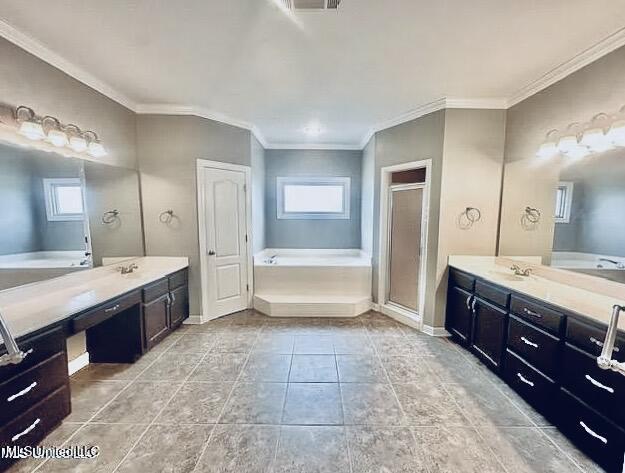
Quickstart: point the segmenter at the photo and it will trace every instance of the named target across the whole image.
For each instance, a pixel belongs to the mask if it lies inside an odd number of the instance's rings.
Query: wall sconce
[[[50,116],[46,116],[42,118],[37,117],[33,109],[26,106],[20,106],[15,109],[15,119],[18,124],[18,133],[30,140],[35,141],[39,141],[44,140],[49,143],[58,148],[62,148],[67,147],[78,153],[86,152],[93,157],[102,157],[107,154],[106,150],[99,139],[96,133],[92,131],[81,131],[79,127],[73,124],[62,125],[57,118]]]

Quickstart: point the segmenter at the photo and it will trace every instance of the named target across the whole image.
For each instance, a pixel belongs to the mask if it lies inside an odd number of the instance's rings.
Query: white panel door
[[[203,168],[203,188],[206,253],[205,257],[207,273],[203,281],[203,293],[208,299],[208,317],[213,318],[239,311],[248,307],[248,260],[246,238],[247,234],[245,172],[210,168]]]

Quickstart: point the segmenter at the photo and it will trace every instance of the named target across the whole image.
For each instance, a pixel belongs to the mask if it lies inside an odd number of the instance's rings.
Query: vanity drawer
[[[178,288],[187,284],[187,270],[183,270],[173,274],[169,276],[169,290],[173,290]]]
[[[63,351],[20,374],[0,384],[0,425],[13,418],[20,413],[25,411],[56,389],[68,382],[67,357]]]
[[[70,400],[70,394],[68,385],[64,385],[58,389],[27,411],[0,428],[0,445],[11,446],[19,446],[36,445],[68,415],[71,411]],[[0,461],[0,470],[7,464]]]
[[[520,317],[531,322],[531,323],[557,335],[560,335],[563,322],[565,317],[559,312],[544,306],[544,305],[521,298],[513,294],[511,298],[511,303],[510,308],[511,312]]]
[[[472,276],[452,268],[450,269],[449,284],[451,286],[456,286],[461,288],[470,292],[474,292],[475,283],[476,279]]]
[[[507,308],[510,297],[510,292],[504,290],[496,286],[480,280],[477,280],[475,284],[475,291],[477,295],[484,299],[501,307]]]
[[[554,377],[558,371],[558,364],[560,353],[560,340],[552,335],[529,324],[511,315],[509,320],[508,341],[508,347],[516,354],[520,356],[536,368],[549,376]]]
[[[567,319],[566,340],[571,344],[595,356],[600,356],[607,331],[607,327],[598,327],[569,316]],[[625,334],[619,331],[619,335],[616,339],[614,347],[613,358],[621,362],[625,361]]]
[[[155,300],[169,292],[169,283],[167,278],[164,278],[149,285],[144,287],[142,291],[143,302],[148,303]]]
[[[625,377],[616,372],[601,369],[597,365],[596,357],[588,354],[566,343],[564,351],[563,368],[563,376],[562,380],[564,387],[582,400],[620,425],[625,425],[625,408],[623,404],[625,397]]]
[[[559,413],[558,426],[566,435],[569,439],[610,473],[621,473],[623,466],[623,454],[625,447],[625,432],[617,426],[582,402],[565,389],[561,389],[558,398]]]
[[[504,372],[504,377],[507,383],[534,407],[543,412],[549,412],[555,394],[557,394],[557,386],[554,381],[542,374],[509,350],[507,349]]]
[[[18,374],[59,353],[64,353],[66,349],[65,339],[66,340],[64,331],[62,327],[57,327],[32,337],[27,338],[23,340],[18,340],[18,346],[27,356],[20,364],[14,365],[7,365],[0,367],[0,383],[14,377]],[[0,354],[4,351],[0,349]]]
[[[72,325],[74,333],[80,332],[90,328],[141,302],[139,290],[109,302],[95,309],[77,317],[72,321]]]

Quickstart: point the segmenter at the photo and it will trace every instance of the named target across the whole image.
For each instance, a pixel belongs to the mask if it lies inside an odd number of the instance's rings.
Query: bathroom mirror
[[[0,143],[0,274],[0,290],[57,277],[106,264],[115,264],[121,260],[144,255],[142,220],[138,171],[36,150]]]
[[[541,256],[544,265],[592,275],[625,284],[625,149],[621,148],[575,159],[561,156],[548,159],[532,158],[511,162],[505,164],[499,254],[503,256]],[[539,211],[540,215],[533,213],[528,221],[527,207]]]
[[[0,144],[0,290],[50,278],[90,268],[92,264],[88,220],[86,216],[84,171],[83,162],[79,159],[60,157],[50,153]]]

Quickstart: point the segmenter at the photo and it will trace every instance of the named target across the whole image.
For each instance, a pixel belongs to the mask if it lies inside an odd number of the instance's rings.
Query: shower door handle
[[[216,254],[214,250],[209,250],[208,253],[209,256],[214,256]]]

